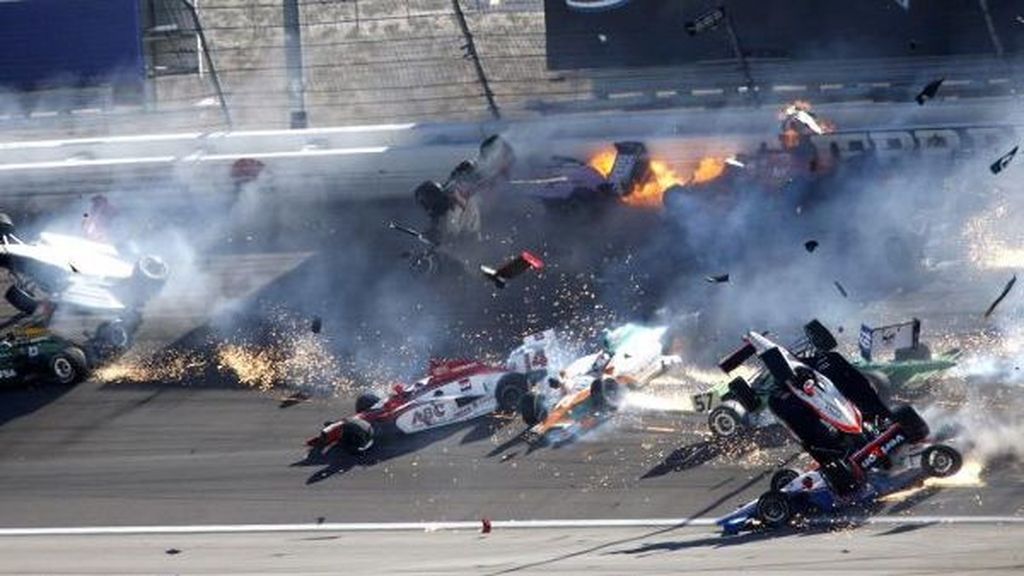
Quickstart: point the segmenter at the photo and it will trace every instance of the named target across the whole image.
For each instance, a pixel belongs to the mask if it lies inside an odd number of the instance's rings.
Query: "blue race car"
[[[845,493],[834,489],[820,467],[814,467],[802,473],[792,469],[780,469],[772,476],[769,490],[756,499],[745,504],[732,513],[716,520],[725,535],[733,535],[745,530],[778,528],[817,515],[869,510],[876,506],[883,497],[919,486],[929,477],[948,477],[957,473],[962,465],[962,455],[954,448],[945,444],[932,444],[917,452],[908,452],[901,455],[900,466],[887,469],[871,469],[863,471],[863,480],[855,491]]]

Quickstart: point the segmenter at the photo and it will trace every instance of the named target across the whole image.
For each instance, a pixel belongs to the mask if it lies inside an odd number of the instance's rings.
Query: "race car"
[[[851,363],[858,371],[863,372],[883,400],[895,393],[915,393],[942,372],[955,366],[960,353],[955,349],[932,359],[928,345],[920,341],[921,322],[913,318],[911,321],[874,328],[862,326],[860,338],[860,348],[862,359]],[[762,368],[745,379],[752,394],[745,406],[738,401],[736,387],[740,388],[739,394],[745,394],[743,387],[732,381],[724,381],[707,390],[691,396],[693,411],[708,414],[708,428],[718,440],[733,440],[757,429],[766,428],[780,424],[768,407],[768,399],[774,383],[769,372]],[[879,361],[876,354],[883,349],[895,349],[894,359],[886,361]],[[739,367],[724,361],[719,365],[735,370]]]
[[[735,534],[745,530],[778,528],[818,514],[835,514],[850,511],[858,512],[876,507],[881,499],[889,495],[919,486],[929,477],[939,478],[953,476],[960,470],[963,460],[959,450],[947,444],[932,444],[920,452],[903,452],[890,470],[866,470],[864,482],[853,492],[841,493],[833,488],[826,474],[816,466],[802,472],[791,469],[780,469],[771,477],[770,490],[716,521],[725,534]]]
[[[599,351],[576,359],[559,372],[557,377],[548,377],[548,387],[538,386],[522,397],[519,411],[524,421],[529,427],[528,436],[533,439],[542,439],[556,443],[568,440],[595,427],[614,413],[621,404],[624,392],[621,387],[636,389],[642,387],[682,361],[678,356],[663,354],[666,327],[648,327],[636,324],[627,324],[604,333]]]
[[[891,468],[894,454],[910,446],[922,446],[929,434],[928,425],[911,406],[905,405],[893,410],[882,400],[869,379],[834,350],[837,343],[831,333],[818,320],[805,324],[806,341],[791,351],[761,333],[749,332],[746,336],[746,344],[722,363],[723,370],[728,370],[755,356],[771,377],[764,382],[768,389],[766,406],[818,464],[828,479],[832,489],[844,496],[863,487],[866,471],[876,468]],[[731,381],[731,389],[736,394],[735,409],[745,410],[758,400],[742,376]]]
[[[24,326],[7,331],[0,340],[0,386],[12,386],[24,384],[32,380],[45,380],[67,385],[74,384],[88,377],[90,367],[86,352],[83,348],[38,326]]]
[[[68,305],[85,311],[117,313],[129,309],[139,309],[160,290],[168,277],[168,267],[160,258],[150,255],[141,256],[133,263],[123,258],[114,246],[77,237],[45,232],[41,234],[37,242],[27,243],[17,237],[12,220],[5,214],[0,214],[0,267],[7,269],[14,281],[5,294],[6,300],[20,312],[32,315],[43,299],[58,305]]]
[[[355,402],[355,414],[338,421],[325,423],[319,433],[305,441],[308,448],[322,450],[337,444],[351,454],[364,454],[385,438],[416,433],[469,420],[496,412],[514,413],[532,383],[545,378],[548,374],[547,341],[553,338],[553,332],[545,332],[525,338],[523,344],[512,352],[503,366],[472,360],[431,360],[427,375],[410,386],[396,384],[387,397],[382,398],[372,393],[362,393]]]

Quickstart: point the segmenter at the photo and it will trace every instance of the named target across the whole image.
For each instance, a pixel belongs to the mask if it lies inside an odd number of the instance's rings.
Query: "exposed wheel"
[[[729,382],[728,388],[731,395],[746,411],[751,412],[757,409],[760,403],[759,399],[753,389],[745,379],[741,377],[737,377]]]
[[[789,522],[792,517],[792,506],[789,497],[784,493],[775,490],[764,493],[758,500],[756,506],[756,513],[757,517],[766,527],[775,528],[783,526]]]
[[[0,213],[0,235],[4,235],[14,234],[15,228],[13,221],[8,214],[4,213]]]
[[[548,416],[548,409],[544,400],[541,396],[533,392],[528,392],[520,398],[519,411],[525,424],[531,427],[546,420]]]
[[[96,342],[103,347],[121,351],[130,347],[132,342],[132,336],[125,325],[119,321],[111,321],[100,324],[97,329],[95,335]]]
[[[357,398],[355,404],[355,409],[357,413],[361,413],[370,409],[380,401],[380,397],[372,392],[363,392]]]
[[[452,200],[439,183],[432,181],[424,181],[414,190],[414,196],[416,201],[432,219],[441,217],[449,211],[452,205]]]
[[[526,375],[518,373],[509,373],[500,378],[495,391],[495,396],[497,401],[498,411],[505,413],[514,413],[518,408],[522,399],[528,391],[529,386]]]
[[[920,442],[927,438],[930,433],[929,426],[920,415],[912,406],[904,405],[896,409],[893,414],[893,419],[902,429],[910,443],[915,443]]]
[[[31,315],[35,312],[39,304],[38,299],[25,289],[17,285],[11,285],[7,290],[5,294],[5,299],[16,309],[20,312]]]
[[[745,418],[746,410],[740,405],[732,401],[726,401],[713,409],[708,416],[708,426],[715,438],[721,440],[733,440],[743,435],[746,430]]]
[[[161,258],[151,255],[146,255],[139,258],[134,267],[131,281],[134,303],[138,305],[143,305],[156,295],[165,284],[169,274],[169,269],[167,265]]]
[[[84,379],[88,372],[88,365],[85,353],[80,349],[73,346],[69,346],[51,357],[49,361],[49,365],[50,371],[53,377],[58,383],[66,385],[74,384]]]
[[[373,446],[374,440],[374,431],[371,423],[361,418],[355,417],[346,420],[342,425],[340,442],[344,449],[350,454],[357,455],[365,452]]]
[[[591,384],[590,393],[591,391],[590,399],[596,409],[617,410],[622,402],[622,394],[620,385],[616,380],[609,378],[604,379],[595,379]]]
[[[961,468],[963,463],[962,456],[959,451],[947,445],[941,444],[936,444],[925,449],[921,456],[921,463],[922,467],[929,476],[942,478],[955,475]]]
[[[820,352],[828,352],[834,350],[838,344],[834,336],[829,329],[815,318],[804,326],[804,333],[810,343]]]
[[[780,491],[794,480],[799,477],[800,473],[795,470],[788,468],[783,468],[776,471],[772,476],[770,482],[771,491]]]

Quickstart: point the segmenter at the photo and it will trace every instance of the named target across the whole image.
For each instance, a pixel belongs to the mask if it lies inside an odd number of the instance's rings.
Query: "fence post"
[[[204,30],[195,7],[190,0],[181,0],[186,7],[193,21],[202,49],[202,54],[209,66],[209,70],[225,121],[229,130],[233,128],[233,121],[224,94],[218,73],[209,51],[209,47],[206,39]]]
[[[290,113],[289,123],[291,129],[302,129],[308,127],[308,122],[304,99],[304,85],[300,17],[299,8],[297,0],[283,0],[283,13],[285,60],[287,72]]]
[[[494,95],[490,88],[487,76],[478,56],[473,36],[469,28],[460,4],[460,0],[452,0],[454,11],[466,43],[463,47],[467,55],[473,63],[479,83],[481,83],[488,106],[492,116],[496,120],[501,120],[500,111],[495,100]]]

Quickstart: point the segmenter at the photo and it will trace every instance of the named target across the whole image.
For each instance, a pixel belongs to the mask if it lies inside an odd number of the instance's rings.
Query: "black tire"
[[[431,218],[439,218],[445,215],[452,207],[452,200],[439,183],[432,181],[424,181],[415,189],[414,194],[415,200]]]
[[[342,426],[340,443],[347,453],[357,455],[367,452],[374,445],[374,430],[371,423],[361,418],[355,417],[346,420]]]
[[[371,392],[363,392],[357,398],[355,404],[355,409],[357,414],[367,411],[377,404],[380,400],[379,396]]]
[[[105,348],[118,351],[122,351],[128,349],[131,345],[133,340],[133,336],[124,323],[119,321],[102,322],[97,328],[94,338],[97,344]]]
[[[838,344],[834,336],[829,329],[816,319],[813,319],[803,327],[805,335],[813,347],[820,352],[829,352],[835,349]]]
[[[501,377],[498,382],[495,392],[495,396],[497,401],[498,411],[505,413],[513,413],[519,408],[521,400],[525,396],[529,389],[528,381],[526,375],[518,373],[510,373]]]
[[[929,476],[941,478],[952,476],[959,472],[963,463],[963,458],[959,451],[945,444],[936,444],[925,449],[921,456],[921,464],[922,468]]]
[[[620,406],[622,402],[622,394],[620,385],[616,380],[609,378],[603,379],[596,379],[591,383],[590,392],[591,392],[590,399],[594,408],[600,410],[617,410]]]
[[[4,213],[0,213],[0,236],[4,236],[16,233],[15,232],[15,227],[13,221],[8,214]]]
[[[913,407],[908,405],[904,405],[896,409],[893,413],[893,419],[901,428],[910,443],[917,443],[926,439],[930,433],[930,429],[927,423]]]
[[[528,392],[520,398],[519,411],[525,424],[531,427],[536,425],[546,420],[548,416],[548,410],[546,405],[542,396],[532,392]]]
[[[793,469],[787,468],[783,468],[776,471],[772,476],[770,482],[771,492],[780,491],[794,480],[799,477],[800,473]]]
[[[28,291],[16,285],[11,285],[7,290],[5,294],[5,299],[16,309],[20,312],[31,315],[35,312],[39,305],[38,299]]]
[[[756,516],[766,528],[776,528],[784,526],[792,519],[793,512],[793,508],[789,498],[786,494],[778,491],[770,491],[761,495],[758,499],[756,506]]]
[[[728,387],[729,392],[734,399],[748,412],[752,412],[758,409],[760,402],[755,392],[746,380],[741,377],[737,377],[729,382]]]
[[[716,439],[726,441],[734,440],[743,436],[746,431],[745,414],[745,409],[737,403],[727,401],[714,408],[708,415],[708,427]]]
[[[838,495],[843,496],[850,494],[856,491],[860,488],[861,484],[849,463],[845,460],[834,460],[821,465],[820,472],[829,485]]]
[[[48,364],[51,376],[58,383],[64,385],[71,385],[80,382],[88,376],[88,363],[85,353],[80,348],[73,346],[68,346],[50,358]]]

